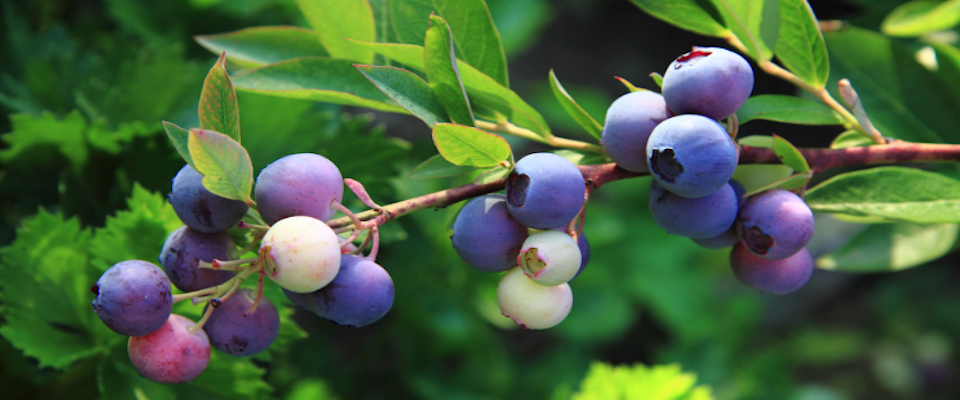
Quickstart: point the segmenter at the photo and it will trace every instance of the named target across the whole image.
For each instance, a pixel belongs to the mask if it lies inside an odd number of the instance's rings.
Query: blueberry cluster
[[[583,207],[586,191],[583,175],[573,163],[553,153],[534,153],[520,159],[507,179],[506,195],[492,194],[473,199],[462,208],[454,223],[451,239],[455,250],[467,264],[483,272],[508,272],[501,278],[497,292],[498,303],[503,314],[526,329],[547,329],[560,323],[570,313],[573,298],[571,288],[567,283],[578,275],[586,265],[589,258],[589,245],[585,236],[579,233],[576,240],[566,232]]]
[[[387,272],[373,261],[377,240],[369,258],[354,254],[360,251],[347,240],[343,240],[325,223],[341,206],[344,181],[337,167],[327,159],[315,154],[294,154],[275,161],[262,170],[256,180],[255,195],[259,213],[268,226],[241,222],[249,213],[249,206],[243,202],[219,197],[202,186],[203,176],[187,164],[174,178],[169,201],[184,224],[165,239],[159,258],[160,268],[145,260],[127,260],[110,267],[93,286],[93,310],[110,329],[129,337],[128,350],[131,363],[142,376],[162,383],[183,383],[194,379],[206,368],[212,347],[232,356],[248,356],[264,350],[272,344],[279,331],[279,315],[273,303],[258,290],[238,289],[243,280],[256,272],[278,283],[293,303],[341,325],[364,326],[381,319],[392,306],[394,295],[393,281]],[[186,299],[206,303],[202,319],[196,323],[171,311],[174,302]],[[239,226],[254,229],[253,241],[247,248],[239,249],[228,229]],[[255,248],[259,241],[259,258],[238,259],[239,255]],[[173,286],[187,293],[174,296]]]
[[[791,192],[777,189],[763,192],[745,199],[744,187],[731,178],[738,164],[739,149],[725,128],[717,121],[733,116],[748,98],[754,85],[753,71],[747,61],[737,54],[721,48],[699,47],[673,60],[662,78],[662,95],[647,91],[634,92],[620,97],[609,107],[601,143],[609,155],[621,168],[635,172],[649,172],[653,179],[649,196],[650,209],[655,222],[669,233],[689,237],[702,246],[710,248],[734,247],[731,257],[731,265],[736,276],[743,284],[763,291],[780,294],[796,291],[810,279],[814,268],[812,257],[805,247],[813,232],[814,222],[811,210],[800,197]]]

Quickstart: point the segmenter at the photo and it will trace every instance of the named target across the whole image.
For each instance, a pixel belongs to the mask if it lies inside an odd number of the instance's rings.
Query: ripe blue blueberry
[[[646,150],[648,166],[653,178],[669,191],[681,197],[696,198],[707,196],[728,183],[735,171],[739,158],[737,148],[724,128],[715,121],[700,115],[680,115],[664,121],[655,128],[649,139]]]
[[[159,257],[159,262],[173,285],[185,292],[192,292],[224,283],[237,273],[230,271],[221,271],[198,268],[199,261],[211,262],[215,259],[225,261],[231,259],[230,251],[236,248],[235,240],[226,232],[210,233],[201,233],[184,226],[175,230],[166,238]]]
[[[754,254],[760,257],[772,260],[784,259],[793,255],[805,247],[813,235],[815,225],[812,211],[798,195],[782,189],[774,189],[752,196],[744,204],[738,217],[737,230],[742,243]]]
[[[262,297],[256,307],[251,309],[258,295],[250,289],[240,289],[215,309],[203,328],[209,339],[211,346],[227,354],[238,357],[251,355],[261,352],[270,346],[278,336],[280,322],[276,307],[268,298]]]
[[[693,239],[694,242],[703,247],[711,249],[718,249],[730,247],[740,241],[736,228],[736,224],[720,235],[711,238],[701,239]],[[743,196],[746,192],[744,186],[734,179],[730,179],[729,183],[733,189],[738,200],[738,206],[742,207],[745,200]]]
[[[654,128],[662,121],[673,116],[672,112],[668,109],[662,95],[649,91],[639,91],[625,94],[613,102],[607,111],[606,117],[602,132],[601,143],[609,156],[617,165],[624,169],[635,172],[648,172],[645,154],[647,141]]]
[[[500,272],[516,266],[516,259],[522,244],[528,236],[528,228],[518,222],[510,215],[504,195],[492,194],[472,199],[460,210],[453,225],[452,245],[459,255],[469,265],[483,272]]]
[[[754,84],[754,73],[748,62],[738,54],[722,48],[714,47],[695,47],[693,51],[683,54],[671,63],[664,74],[662,84],[662,92],[668,106],[675,114],[701,114],[717,120],[725,118],[733,114],[741,107],[751,94]]]
[[[294,216],[309,216],[325,222],[336,212],[330,206],[333,201],[341,201],[343,196],[343,179],[337,167],[325,157],[310,153],[300,153],[283,157],[266,166],[258,175],[255,190],[255,195],[260,213],[266,222],[271,225],[282,219]]]
[[[738,205],[734,189],[730,185],[726,184],[710,195],[695,199],[680,197],[666,190],[658,182],[652,181],[649,197],[649,204],[652,216],[659,226],[665,229],[672,234],[698,239],[712,238],[724,233],[732,227],[737,217]]]
[[[224,231],[238,224],[249,208],[243,201],[227,199],[216,195],[208,191],[202,184],[203,176],[189,165],[185,165],[177,174],[173,180],[172,191],[168,198],[177,215],[184,224],[197,231],[205,233],[211,233]]]
[[[208,365],[210,356],[210,344],[206,334],[202,329],[192,333],[189,329],[195,326],[194,322],[182,316],[172,313],[162,326],[149,334],[142,336],[130,337],[127,345],[129,358],[135,370],[143,377],[157,382],[170,384],[185,383],[191,381],[202,373]]]
[[[356,327],[366,326],[384,317],[392,306],[395,291],[393,281],[385,269],[373,262],[357,255],[343,254],[339,272],[332,282],[320,290],[310,293],[296,293],[285,290],[283,291],[293,303],[337,324]]]
[[[567,223],[577,215],[583,204],[586,187],[582,174],[575,164],[560,156],[552,153],[536,153],[525,156],[517,162],[514,171],[509,175],[506,186],[506,197],[510,214],[520,223],[533,229],[551,229]]]
[[[814,270],[814,261],[809,251],[805,247],[790,257],[778,260],[771,260],[758,257],[749,251],[741,242],[733,247],[730,258],[730,262],[734,273],[738,280],[745,285],[762,291],[777,294],[784,294],[795,291],[805,285],[811,277]]]
[[[113,265],[101,276],[91,290],[97,296],[92,302],[93,310],[107,327],[122,335],[131,336],[140,336],[148,334],[164,325],[170,315],[173,301],[170,282],[162,270],[153,264],[143,260],[127,260]]]

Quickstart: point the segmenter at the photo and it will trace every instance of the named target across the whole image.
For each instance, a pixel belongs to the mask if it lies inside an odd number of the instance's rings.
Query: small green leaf
[[[114,216],[107,217],[105,227],[96,229],[89,246],[92,257],[90,264],[104,271],[112,265],[121,261],[132,259],[151,260],[157,259],[164,241],[169,233],[183,225],[173,208],[164,196],[159,193],[152,193],[135,182],[131,196],[127,201],[127,210],[118,211]]]
[[[900,5],[886,16],[881,25],[881,30],[888,35],[909,37],[922,35],[926,33],[951,29],[960,23],[960,1],[956,0],[945,1],[937,1],[919,0],[905,3]]]
[[[580,391],[572,396],[572,400],[640,399],[649,400],[713,400],[712,392],[709,386],[696,384],[696,375],[683,372],[679,364],[660,365],[648,367],[641,364],[637,364],[633,366],[614,366],[599,362],[593,362],[586,376],[580,386]]]
[[[806,201],[813,211],[884,217],[891,220],[920,223],[948,223],[960,222],[960,182],[944,175],[912,168],[896,167],[879,167],[837,175],[807,192]]]
[[[240,143],[240,133],[239,110],[236,95],[225,65],[226,53],[222,53],[205,78],[199,102],[199,118],[202,129],[220,132]]]
[[[390,2],[390,14],[400,42],[411,44],[424,44],[425,34],[429,26],[429,17],[433,12],[448,22],[453,35],[457,58],[470,64],[505,88],[509,87],[507,62],[499,34],[486,4],[483,0],[396,0]]]
[[[233,82],[237,89],[283,97],[308,100],[363,107],[390,112],[407,113],[404,109],[394,103],[376,87],[372,86],[365,76],[355,69],[352,61],[317,57],[305,57],[268,65],[233,76]]]
[[[455,165],[479,167],[494,167],[511,156],[510,145],[500,136],[470,127],[452,124],[441,123],[434,125],[433,132],[434,142],[439,152],[446,160]]]
[[[411,172],[410,177],[414,179],[429,179],[462,175],[473,171],[477,168],[470,166],[463,166],[451,164],[439,154],[431,157],[419,165]]]
[[[746,193],[742,196],[750,196],[769,190],[773,189],[794,190],[802,187],[808,183],[812,176],[810,173],[797,173],[788,177],[760,187]]]
[[[848,130],[837,136],[831,143],[830,148],[833,149],[838,149],[862,146],[869,146],[875,144],[872,138],[859,131],[853,130]]]
[[[776,154],[782,163],[801,173],[807,173],[811,171],[809,165],[799,150],[788,141],[777,135],[773,135],[773,149]]]
[[[97,368],[97,385],[101,400],[127,400],[131,399],[168,400],[176,400],[177,396],[174,390],[177,386],[154,382],[140,376],[131,364],[127,355],[120,352],[115,352],[109,356],[102,358]]]
[[[454,38],[447,23],[440,17],[430,14],[430,27],[426,33],[424,44],[424,67],[431,89],[453,122],[464,126],[475,126],[474,116],[456,64],[454,49]]]
[[[643,91],[647,89],[640,88],[632,84],[632,83],[625,79],[617,76],[613,77],[623,84],[623,85],[627,87],[630,92],[631,92]]]
[[[723,25],[723,21],[715,7],[709,1],[687,0],[630,0],[637,6],[654,17],[686,30],[708,36],[723,37],[730,31]]]
[[[813,125],[836,125],[845,123],[844,119],[835,111],[822,103],[794,96],[780,95],[757,95],[749,98],[737,112],[739,123],[743,124],[752,120],[767,120],[792,124]]]
[[[186,130],[168,121],[162,121],[163,128],[169,139],[178,153],[184,160],[187,163],[196,169],[190,156],[188,146],[189,132]]]
[[[744,46],[749,54],[756,60],[769,60],[773,54],[772,49],[776,46],[780,28],[779,0],[712,0],[722,18],[725,26],[731,30]]]
[[[548,137],[552,135],[549,127],[541,114],[534,109],[513,91],[502,85],[462,60],[458,60],[458,68],[476,117],[496,122],[505,118],[517,125],[531,130],[543,136]],[[417,70],[423,70],[423,47],[414,45],[386,43],[370,43],[355,41],[347,41],[353,45],[369,48],[386,57]]]
[[[253,68],[295,58],[313,56],[325,57],[329,55],[321,43],[318,35],[314,30],[292,26],[268,26],[266,27],[253,27],[220,34],[195,36],[194,38],[200,45],[217,54],[226,53],[229,60],[247,68]]]
[[[870,273],[877,272],[892,272],[918,266],[941,257],[954,249],[960,227],[956,224],[930,224],[894,223],[871,225],[838,250],[818,258],[816,262],[817,267],[829,270]]]
[[[478,185],[482,185],[498,181],[509,175],[512,170],[513,170],[512,166],[508,167],[502,165],[498,165],[479,174],[476,178],[473,183]]]
[[[332,57],[351,60],[366,64],[373,63],[373,52],[347,45],[344,39],[349,38],[364,41],[376,41],[375,25],[373,11],[369,3],[365,0],[297,0],[298,5],[306,20],[317,34],[322,45]]]
[[[549,78],[553,92],[558,101],[572,118],[591,135],[598,139],[601,137],[603,126],[596,121],[581,107],[576,102],[567,92],[556,77],[552,68],[549,73]]]
[[[253,170],[251,161],[247,152],[238,142],[223,134],[213,131],[198,129],[191,129],[188,141],[190,153],[198,172],[204,176],[202,183],[211,193],[225,198],[242,201],[248,204],[252,203],[250,196],[253,184]]]
[[[755,147],[762,148],[773,148],[773,139],[771,136],[761,135],[753,135],[744,137],[738,139],[738,143],[745,146]]]
[[[658,87],[662,87],[663,76],[660,73],[656,72],[651,72],[649,75],[654,81]]]
[[[404,108],[411,114],[420,119],[430,127],[437,123],[450,121],[445,111],[426,81],[415,74],[407,70],[395,67],[381,66],[367,66],[357,64],[356,68],[379,89],[385,94]]]
[[[40,162],[36,158],[38,149],[49,147],[56,148],[69,162],[76,171],[80,171],[86,163],[89,156],[89,151],[84,138],[88,124],[79,111],[75,110],[60,119],[49,111],[43,111],[40,115],[24,114],[11,114],[9,118],[13,131],[2,135],[2,139],[6,148],[0,149],[0,162],[5,164],[18,163],[23,161]]]
[[[779,0],[779,18],[780,22],[779,33],[774,50],[776,55],[787,68],[804,81],[817,88],[823,88],[827,83],[829,72],[829,58],[824,39],[813,11],[806,0]]]

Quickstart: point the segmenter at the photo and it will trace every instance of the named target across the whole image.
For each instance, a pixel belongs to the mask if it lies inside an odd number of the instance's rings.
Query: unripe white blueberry
[[[546,286],[538,284],[527,278],[519,267],[515,267],[505,273],[498,284],[497,295],[498,301],[502,314],[510,318],[516,323],[527,329],[548,329],[558,324],[564,320],[572,308],[573,296],[570,286],[566,283],[554,286]]]
[[[259,250],[265,261],[264,270],[267,275],[283,288],[292,292],[307,293],[321,289],[333,280],[339,270],[341,254],[338,237],[330,227],[320,220],[305,216],[294,216],[279,221],[271,227],[263,237]]]
[[[567,282],[575,276],[580,267],[582,258],[580,249],[572,237],[564,232],[552,230],[535,233],[524,241],[517,259],[518,264],[526,275],[535,282],[547,286],[556,286]]]

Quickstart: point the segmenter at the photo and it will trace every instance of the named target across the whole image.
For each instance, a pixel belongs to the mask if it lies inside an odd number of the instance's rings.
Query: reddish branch
[[[800,149],[810,166],[816,172],[838,167],[907,162],[960,161],[960,145],[938,144],[918,144],[897,141],[892,144],[840,149]],[[502,190],[505,186],[505,178],[497,181],[481,185],[469,184],[413,198],[392,204],[383,207],[383,213],[371,210],[356,214],[364,222],[362,229],[379,226],[397,217],[428,208],[442,208],[470,198]],[[593,188],[597,188],[609,182],[647,175],[627,171],[617,167],[614,163],[579,166],[587,184]],[[772,149],[743,146],[739,164],[776,164],[781,163]],[[349,218],[344,217],[327,222],[333,229],[352,225]]]

